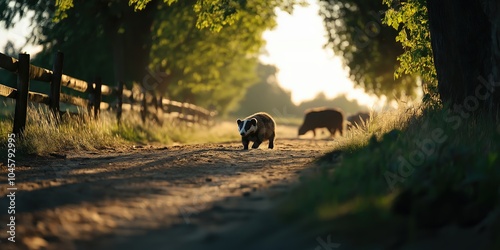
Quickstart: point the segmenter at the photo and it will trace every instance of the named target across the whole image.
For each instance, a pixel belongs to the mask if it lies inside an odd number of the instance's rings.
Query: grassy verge
[[[28,107],[27,124],[22,140],[18,138],[16,141],[16,152],[26,154],[45,154],[58,151],[71,150],[84,150],[99,149],[112,146],[121,142],[118,138],[114,137],[109,129],[111,121],[104,115],[102,122],[96,122],[85,116],[80,117],[65,115],[59,120],[46,108],[42,106],[32,106]],[[4,146],[7,138],[7,134],[12,132],[13,119],[2,119],[0,122],[0,131],[3,136],[0,140],[1,145]]]
[[[102,113],[99,120],[91,119],[87,116],[73,116],[65,115],[59,120],[43,105],[29,107],[27,124],[23,139],[17,141],[16,150],[24,154],[37,154],[42,155],[54,152],[65,151],[92,150],[125,146],[135,144],[145,144],[156,143],[166,145],[178,143],[220,142],[239,139],[237,133],[230,133],[234,131],[233,125],[226,122],[216,122],[215,126],[208,127],[199,125],[189,125],[179,122],[166,120],[162,126],[152,122],[142,123],[138,114],[130,113],[125,113],[122,124],[118,127],[114,114],[106,112]],[[4,135],[0,140],[0,147],[6,147],[7,136],[12,130],[12,119],[2,118],[0,122],[0,134]]]
[[[147,122],[145,126],[140,119],[139,114],[135,113],[125,113],[121,126],[113,125],[112,130],[113,134],[128,141],[140,143],[159,143],[163,144],[184,143],[214,143],[238,140],[239,136],[236,132],[235,125],[231,122],[217,120],[213,126],[205,126],[194,124],[187,124],[174,119],[172,120],[166,119],[162,125],[152,122]]]
[[[338,140],[333,152],[327,154],[318,161],[321,168],[320,172],[304,179],[299,188],[293,191],[290,197],[280,210],[282,215],[287,219],[302,218],[309,225],[313,225],[338,234],[361,247],[365,244],[376,244],[398,249],[404,245],[413,244],[420,239],[425,231],[454,225],[460,228],[470,228],[483,224],[491,249],[500,249],[500,180],[500,127],[484,117],[472,117],[472,114],[456,114],[437,106],[425,106],[377,115],[366,128],[351,131],[343,138]],[[389,242],[396,237],[400,239],[395,242]]]

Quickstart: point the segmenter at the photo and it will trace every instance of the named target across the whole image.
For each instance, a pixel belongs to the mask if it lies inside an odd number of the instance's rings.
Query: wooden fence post
[[[95,79],[95,85],[94,92],[95,98],[94,115],[94,119],[98,119],[100,111],[101,96],[102,90],[102,82],[100,77],[98,75]]]
[[[63,63],[63,59],[64,57],[62,52],[58,51],[55,57],[53,67],[53,72],[50,90],[49,96],[50,100],[50,108],[56,117],[59,117],[60,103],[61,82]]]
[[[89,82],[87,82],[87,88],[86,92],[88,93],[88,102],[87,111],[90,119],[92,116],[93,107],[95,106],[95,93],[93,85],[93,83]]]
[[[160,122],[160,126],[163,126],[164,122],[164,111],[163,100],[163,96],[161,95],[159,95],[157,105],[158,105],[158,109],[157,111],[159,118]]]
[[[145,124],[148,110],[147,109],[147,95],[146,97],[147,91],[146,92],[145,88],[142,87],[142,95],[143,97],[141,105],[141,117],[143,124]]]
[[[123,100],[123,93],[124,83],[123,81],[119,81],[118,85],[117,98],[117,118],[117,122],[119,126],[121,123],[122,110]]]
[[[19,54],[18,67],[17,97],[16,101],[15,110],[15,115],[14,119],[13,132],[19,136],[21,136],[25,128],[26,123],[27,109],[28,98],[30,79],[30,54]]]

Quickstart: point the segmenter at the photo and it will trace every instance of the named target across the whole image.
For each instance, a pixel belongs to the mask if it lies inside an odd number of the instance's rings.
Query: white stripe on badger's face
[[[245,128],[247,121],[248,120],[244,120],[242,123],[242,125],[239,129],[240,136],[242,134],[246,135]]]
[[[251,133],[257,130],[257,126],[256,126],[252,124],[251,126],[249,120],[245,120],[241,122],[241,127],[239,127],[239,131],[240,135],[245,136],[246,136]],[[247,128],[245,127],[250,126]]]

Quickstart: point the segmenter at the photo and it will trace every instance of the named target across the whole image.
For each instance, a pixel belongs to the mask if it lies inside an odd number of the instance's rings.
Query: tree
[[[422,72],[431,72],[427,75],[429,80],[437,79],[439,98],[445,104],[450,106],[465,118],[469,117],[471,113],[477,113],[486,112],[498,117],[500,102],[499,82],[500,44],[498,39],[500,32],[500,15],[498,11],[500,7],[498,1],[492,0],[469,1],[463,0],[452,1],[448,0],[410,0],[402,2],[393,0],[385,0],[384,2],[393,7],[387,16],[386,22],[396,28],[401,24],[399,41],[413,46],[406,46],[406,55],[401,56],[402,67],[405,72],[417,71]]]
[[[439,85],[438,85],[441,101],[454,105],[455,109],[464,112],[470,112],[485,111],[499,118],[500,104],[500,43],[499,39],[500,31],[500,3],[495,0],[468,1],[464,0],[428,0],[427,5],[429,17],[432,46]]]
[[[152,52],[151,69],[159,69],[167,80],[159,84],[158,88],[165,91],[171,95],[177,95],[180,99],[207,106],[212,106],[223,112],[231,110],[245,93],[246,88],[257,81],[255,71],[261,46],[265,43],[261,35],[263,31],[275,25],[274,10],[269,8],[265,2],[255,1],[247,4],[245,8],[239,11],[240,18],[232,24],[217,32],[206,29],[200,29],[196,27],[197,15],[188,1],[176,2],[169,7],[163,6],[154,30],[157,36],[152,39],[155,41]]]
[[[403,47],[394,40],[398,32],[381,24],[386,8],[381,1],[365,0],[320,0],[320,13],[324,20],[324,24],[328,34],[328,46],[338,55],[343,57],[344,65],[348,68],[351,79],[357,84],[363,87],[369,92],[379,95],[386,95],[389,99],[406,95],[414,95],[416,86],[416,74],[401,75],[395,80],[395,71],[398,65],[397,57],[403,53]]]
[[[103,1],[76,1],[71,4],[72,8],[65,11],[65,17],[62,21],[57,16],[60,11],[47,1],[38,1],[22,0],[12,4],[0,4],[0,11],[5,21],[18,15],[24,18],[30,10],[33,14],[32,21],[34,28],[34,33],[30,38],[30,42],[43,45],[43,51],[35,61],[46,67],[50,67],[53,53],[59,50],[66,54],[64,72],[73,75],[92,81],[96,75],[101,75],[108,84],[118,81],[138,81],[145,75],[145,68],[149,62],[149,52],[151,45],[150,33],[155,11],[154,4],[157,4],[157,0],[151,2],[150,7],[141,12],[136,12],[125,3],[119,0]],[[5,22],[6,28],[10,28],[14,24]]]
[[[257,74],[260,78],[256,84],[249,87],[244,97],[239,104],[239,108],[234,113],[235,115],[242,116],[246,116],[256,112],[263,111],[273,115],[290,116],[301,116],[302,114],[298,111],[296,106],[291,99],[291,92],[285,91],[278,83],[276,77],[278,70],[275,66],[262,64],[259,63],[257,70]]]
[[[104,81],[110,83],[121,81],[141,83],[149,91],[163,94],[167,93],[170,98],[193,102],[205,106],[217,107],[221,113],[230,110],[244,93],[240,91],[256,81],[254,74],[259,50],[263,43],[261,33],[275,25],[274,7],[289,10],[296,2],[281,0],[269,2],[262,0],[248,2],[244,1],[204,1],[196,0],[174,1],[145,0],[125,2],[117,0],[103,1],[94,0],[86,1],[57,1],[57,6],[48,5],[43,1],[21,0],[14,5],[0,4],[0,12],[6,17],[25,14],[27,10],[34,10],[33,23],[37,23],[37,41],[44,43],[43,61],[48,68],[51,56],[57,49],[70,54],[65,62],[65,73],[89,80],[101,72],[115,72],[103,75]]]

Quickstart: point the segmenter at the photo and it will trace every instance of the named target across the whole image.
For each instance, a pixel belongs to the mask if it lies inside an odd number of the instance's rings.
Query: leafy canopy
[[[225,27],[217,33],[206,29],[198,29],[196,25],[197,15],[190,4],[185,1],[175,3],[169,7],[160,6],[161,10],[154,26],[153,46],[151,52],[150,69],[158,69],[171,79],[167,82],[161,83],[160,89],[171,95],[177,95],[181,98],[207,106],[214,106],[221,111],[226,111],[234,106],[243,95],[246,88],[257,81],[255,70],[260,49],[264,43],[261,35],[263,31],[275,25],[274,10],[269,8],[264,1],[255,1],[246,5],[246,8],[239,11],[240,18],[232,25]]]
[[[197,28],[209,28],[214,31],[220,31],[225,26],[233,24],[240,18],[241,18],[239,10],[246,8],[248,1],[246,0],[197,0],[192,9],[196,12],[197,16],[196,24]],[[56,0],[56,13],[55,20],[59,20],[67,17],[66,11],[67,11],[75,6],[73,4],[74,0]],[[293,8],[292,6],[297,3],[304,4],[304,1],[286,0],[285,1],[279,0],[274,0],[265,2],[270,8],[279,7],[286,11],[291,12]],[[152,0],[129,0],[128,4],[136,11],[144,10]],[[177,0],[163,0],[164,3],[169,6],[179,1]]]
[[[357,84],[363,87],[369,92],[379,95],[386,95],[389,99],[406,95],[415,95],[416,79],[415,74],[402,75],[395,79],[394,72],[398,66],[397,57],[404,52],[400,44],[395,41],[398,32],[382,23],[386,8],[380,0],[320,0],[320,14],[323,18],[325,27],[328,34],[328,42],[327,47],[331,48],[335,54],[341,56],[345,65],[349,71],[351,79]]]
[[[263,43],[262,31],[276,26],[274,8],[290,11],[298,1],[279,0],[271,1],[260,0],[254,1],[203,1],[199,0],[165,1],[154,0],[122,2],[118,0],[102,1],[97,0],[81,1],[58,1],[55,6],[44,1],[23,0],[17,2],[15,6],[0,5],[0,12],[6,17],[25,14],[26,9],[33,10],[32,23],[36,23],[36,36],[32,36],[32,42],[43,44],[44,49],[39,58],[42,66],[50,68],[52,55],[58,50],[65,52],[65,73],[91,81],[96,75],[101,75],[107,84],[122,80],[141,83],[149,90],[175,100],[188,101],[207,107],[213,107],[223,113],[233,108],[249,86],[257,81],[256,72],[257,58]],[[119,64],[123,64],[121,71]]]

